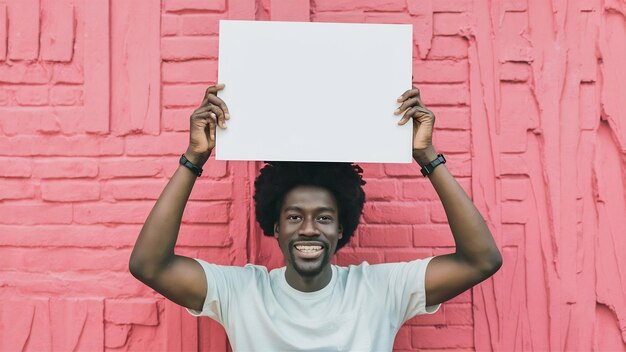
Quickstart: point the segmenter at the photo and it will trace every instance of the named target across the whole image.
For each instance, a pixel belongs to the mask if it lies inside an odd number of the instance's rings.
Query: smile
[[[323,254],[324,250],[324,246],[317,242],[313,243],[299,242],[294,245],[295,251],[295,255],[303,259],[313,259],[317,258]]]

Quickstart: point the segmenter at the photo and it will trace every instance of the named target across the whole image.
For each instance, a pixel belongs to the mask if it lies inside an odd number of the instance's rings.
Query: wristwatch
[[[200,177],[203,171],[202,168],[197,166],[192,163],[186,158],[184,154],[182,154],[180,158],[179,163],[192,171],[196,176]]]
[[[421,172],[424,177],[429,176],[438,165],[446,163],[446,159],[445,158],[442,154],[438,154],[436,158],[427,164],[423,165],[421,169]]]

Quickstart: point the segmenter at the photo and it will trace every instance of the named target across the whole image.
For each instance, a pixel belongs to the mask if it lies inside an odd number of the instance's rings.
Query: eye
[[[300,220],[301,217],[298,215],[292,214],[288,214],[286,218],[289,221],[296,221]]]
[[[329,223],[333,221],[333,219],[332,217],[327,215],[323,215],[318,218],[319,221],[323,223]]]

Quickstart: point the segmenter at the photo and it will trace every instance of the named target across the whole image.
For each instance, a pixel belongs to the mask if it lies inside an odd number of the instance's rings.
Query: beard
[[[325,244],[321,258],[313,260],[306,260],[306,261],[296,257],[294,253],[296,251],[295,247],[292,242],[296,242],[292,240],[289,244],[289,257],[294,269],[300,276],[305,277],[314,277],[320,274],[329,263],[331,258],[330,254],[330,250],[329,245]]]

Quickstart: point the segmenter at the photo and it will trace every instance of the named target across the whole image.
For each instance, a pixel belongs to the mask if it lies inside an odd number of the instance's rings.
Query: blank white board
[[[412,123],[397,126],[400,116],[392,114],[399,105],[396,100],[402,93],[411,88],[412,56],[412,25],[399,24],[366,24],[236,21],[221,20],[220,24],[218,78],[227,87],[217,95],[227,103],[231,117],[226,130],[218,129],[216,137],[216,159],[224,160],[389,162],[411,163]]]

